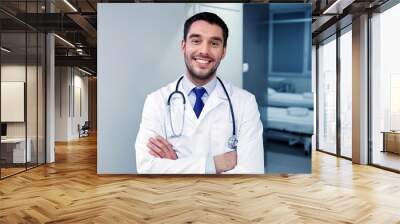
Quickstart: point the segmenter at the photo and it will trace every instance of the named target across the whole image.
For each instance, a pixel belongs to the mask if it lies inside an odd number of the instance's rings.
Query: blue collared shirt
[[[193,107],[195,103],[196,99],[196,96],[193,90],[197,86],[191,82],[189,78],[187,78],[187,75],[184,75],[184,77],[182,81],[183,92],[187,95],[192,106]],[[206,91],[202,97],[202,100],[204,104],[205,104],[209,96],[215,88],[217,83],[217,79],[215,75],[214,78],[207,83],[206,85],[200,87],[204,87]]]

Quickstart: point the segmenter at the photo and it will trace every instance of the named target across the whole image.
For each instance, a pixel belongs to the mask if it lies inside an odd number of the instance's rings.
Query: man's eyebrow
[[[194,34],[191,34],[187,37],[190,38],[197,38],[202,36],[200,34],[192,33]]]
[[[212,40],[218,41],[222,42],[223,41],[222,38],[218,37],[211,37]]]
[[[195,38],[199,38],[202,36],[199,34],[193,33],[189,35],[188,38],[188,39]],[[223,42],[222,38],[218,37],[219,36],[215,36],[210,38],[212,41],[216,41]]]

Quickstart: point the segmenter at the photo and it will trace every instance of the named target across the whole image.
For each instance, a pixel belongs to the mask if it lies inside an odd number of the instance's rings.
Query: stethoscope
[[[172,134],[171,138],[172,137],[178,137],[182,136],[184,124],[184,117],[186,105],[186,99],[184,95],[181,91],[178,90],[179,86],[180,83],[183,78],[183,76],[182,75],[177,82],[175,90],[169,95],[167,103],[168,108],[169,112],[169,117]],[[175,95],[176,95],[182,99],[183,105],[182,122],[181,126],[180,131],[179,133],[175,132],[175,130],[172,123],[171,100],[174,96]],[[219,77],[217,77],[218,80],[223,88],[229,103],[230,110],[232,121],[232,135],[228,140],[228,147],[233,150],[237,149],[238,140],[236,136],[235,122],[235,118],[232,104],[228,93],[223,83]]]

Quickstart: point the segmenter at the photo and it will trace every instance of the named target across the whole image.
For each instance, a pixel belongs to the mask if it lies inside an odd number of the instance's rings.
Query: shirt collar
[[[189,95],[193,89],[194,88],[197,86],[191,82],[189,78],[188,79],[186,73],[182,81],[182,85],[184,92],[188,97]],[[209,96],[211,93],[215,88],[217,83],[217,79],[215,75],[212,80],[211,80],[206,84],[203,86],[206,90],[206,92]]]

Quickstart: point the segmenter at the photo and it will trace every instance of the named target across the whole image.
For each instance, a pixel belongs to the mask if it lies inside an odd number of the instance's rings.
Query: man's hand
[[[147,146],[150,150],[149,149],[149,153],[155,157],[160,158],[164,158],[174,160],[178,159],[177,158],[177,156],[175,150],[173,150],[173,146],[167,140],[160,136],[157,136],[153,138],[149,138],[149,140],[147,144]]]
[[[218,174],[228,171],[232,169],[236,166],[237,162],[237,152],[235,151],[230,151],[232,152],[228,152],[215,156],[214,157],[214,161],[217,175]]]

